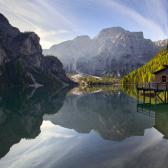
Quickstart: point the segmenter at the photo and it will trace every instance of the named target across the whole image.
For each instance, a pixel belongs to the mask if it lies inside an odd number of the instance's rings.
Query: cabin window
[[[166,82],[166,76],[162,76],[162,82]]]

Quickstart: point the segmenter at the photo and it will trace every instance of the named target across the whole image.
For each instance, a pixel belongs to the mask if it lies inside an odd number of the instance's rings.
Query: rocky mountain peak
[[[42,51],[41,47],[39,43],[40,39],[37,34],[36,34],[33,32],[27,32],[25,33],[21,33],[13,39],[12,44],[13,42],[13,48],[17,50],[15,50],[15,55],[31,55],[35,54],[42,53]]]
[[[97,38],[104,37],[117,36],[115,35],[122,34],[129,32],[124,29],[120,27],[109,27],[111,28],[106,28],[101,31],[100,32],[97,37]]]
[[[9,22],[7,18],[5,17],[3,17],[5,16],[0,13],[0,23],[7,24],[9,24]]]
[[[126,37],[130,38],[131,37],[137,39],[144,39],[143,32],[131,32],[126,30],[121,27],[110,27],[112,28],[107,28],[102,30],[95,39],[98,40],[96,39],[100,39],[104,38],[103,39],[107,38],[116,39],[114,38]]]
[[[106,28],[100,31],[100,35],[102,33],[111,33],[111,32],[115,33],[128,32],[128,31],[121,27],[108,27],[110,28]]]
[[[158,52],[160,48],[154,44],[151,40],[145,39],[142,32],[131,32],[124,29],[120,27],[111,27],[102,30],[95,38],[91,39],[87,36],[80,36],[72,40],[53,46],[52,49],[45,51],[45,53],[56,55],[62,62],[67,72],[78,72],[90,74],[94,75],[111,74],[117,74],[124,75],[146,63],[148,61]]]
[[[164,39],[166,40],[161,40],[154,42],[156,46],[163,48],[167,46],[168,44],[168,39]]]
[[[91,40],[89,36],[85,35],[80,35],[82,36],[78,36],[73,40],[78,41],[82,41]]]
[[[16,28],[10,25],[9,21],[1,14],[0,15],[0,39],[1,43],[5,46],[8,46],[9,48],[9,44],[12,38],[16,37],[20,32],[19,29]]]
[[[26,32],[22,33],[16,28],[12,26],[4,16],[0,13],[0,83],[4,83],[10,85],[27,85],[36,87],[37,86],[48,85],[52,85],[60,87],[64,85],[74,84],[66,75],[61,63],[56,57],[48,56],[43,57],[42,53],[42,49],[39,43],[40,39],[36,33],[32,32]]]

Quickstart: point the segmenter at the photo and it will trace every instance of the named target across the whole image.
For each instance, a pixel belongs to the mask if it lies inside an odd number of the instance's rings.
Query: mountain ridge
[[[131,32],[121,27],[109,27],[111,28],[106,28],[99,32],[93,39],[86,35],[77,37],[72,40],[65,41],[57,45],[53,45],[49,50],[43,50],[44,55],[49,54],[56,56],[60,59],[64,66],[66,72],[77,72],[89,74],[94,75],[100,75],[108,74],[119,75],[123,76],[145,64],[147,62],[155,55],[159,52],[160,49],[164,47],[165,43],[158,42],[154,42],[149,39],[145,39],[142,32]]]

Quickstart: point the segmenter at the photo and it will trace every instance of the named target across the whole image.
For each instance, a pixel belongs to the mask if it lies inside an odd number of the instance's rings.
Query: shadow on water
[[[97,93],[90,94],[76,95],[68,95],[65,100],[63,107],[59,111],[58,113],[51,116],[49,115],[45,115],[44,119],[49,120],[56,125],[60,125],[64,127],[76,130],[79,133],[88,133],[92,130],[95,130],[103,139],[119,141],[124,139],[130,136],[143,136],[145,128],[151,128],[153,125],[153,118],[141,114],[136,112],[136,100],[128,96],[122,92],[115,92],[111,93],[102,91]]]
[[[152,104],[148,104],[140,103],[139,105],[139,100],[135,99],[137,98],[136,87],[134,86],[125,86],[123,89],[124,92],[131,97],[133,97],[137,102],[137,112],[138,112],[144,115],[154,118],[154,128],[156,128],[159,132],[163,134],[165,139],[168,139],[168,104],[155,104],[153,99],[152,102]],[[140,101],[143,102],[142,99],[142,97],[140,97]]]
[[[114,91],[108,92],[99,90],[99,92],[87,93],[78,95],[68,91],[71,89],[67,88],[60,90],[49,88],[40,88],[36,90],[19,88],[13,88],[9,89],[4,89],[0,90],[0,153],[0,157],[3,157],[9,151],[11,146],[19,142],[23,138],[29,139],[37,137],[40,133],[40,127],[43,120],[49,120],[54,124],[65,128],[57,127],[61,129],[66,128],[72,129],[79,133],[76,135],[87,134],[93,131],[97,132],[103,143],[110,143],[117,140],[119,145],[127,141],[121,141],[128,137],[135,136],[139,136],[143,137],[146,129],[154,127],[167,137],[168,137],[168,123],[167,125],[168,118],[167,105],[157,106],[137,106],[137,100],[122,91]],[[72,143],[76,143],[77,139],[73,139],[71,142],[67,141],[68,145]],[[55,144],[60,139],[54,139]],[[97,134],[95,140],[97,140]],[[60,148],[64,150],[64,147]],[[116,149],[116,153],[119,149]],[[108,140],[110,141],[103,141]]]
[[[91,90],[91,93],[85,91],[83,94],[77,90],[68,92],[70,90],[56,90],[45,88],[41,88],[37,90],[12,89],[4,90],[0,95],[0,143],[0,157],[4,156],[9,150],[12,145],[18,142],[23,138],[29,139],[36,138],[33,140],[23,140],[19,143],[13,146],[8,154],[1,159],[0,167],[26,167],[59,167],[63,168],[76,167],[83,165],[88,168],[93,167],[127,167],[131,168],[140,167],[159,167],[163,168],[167,166],[167,158],[168,152],[167,140],[163,139],[163,134],[166,139],[168,136],[168,120],[167,105],[151,106],[139,106],[136,99],[121,91],[112,91],[108,92],[100,89],[96,91]],[[42,120],[50,120],[44,121],[42,125]]]
[[[58,113],[57,112],[63,105],[66,94],[70,89],[66,88],[61,90],[41,87],[41,88],[35,90],[31,89],[15,88],[4,88],[0,90],[0,146],[0,158],[4,156],[10,149],[12,145],[19,142],[23,138],[29,139],[34,138],[39,135],[40,131],[40,127],[43,120],[43,116],[45,113],[50,114]]]
[[[142,114],[147,114],[151,115],[151,113],[154,113],[155,115],[155,123],[154,127],[160,132],[163,134],[165,139],[168,139],[168,104],[162,104],[154,105],[140,104],[142,105],[137,105],[138,107],[138,112],[142,111],[146,111]]]

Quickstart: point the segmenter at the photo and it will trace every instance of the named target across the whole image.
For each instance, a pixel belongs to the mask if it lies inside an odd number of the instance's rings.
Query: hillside
[[[163,65],[168,65],[168,50],[162,50],[161,52],[157,54],[154,58],[145,65],[136,70],[133,71],[129,74],[124,77],[122,81],[123,84],[133,84],[140,83],[151,82],[154,76],[152,73],[163,68]]]

